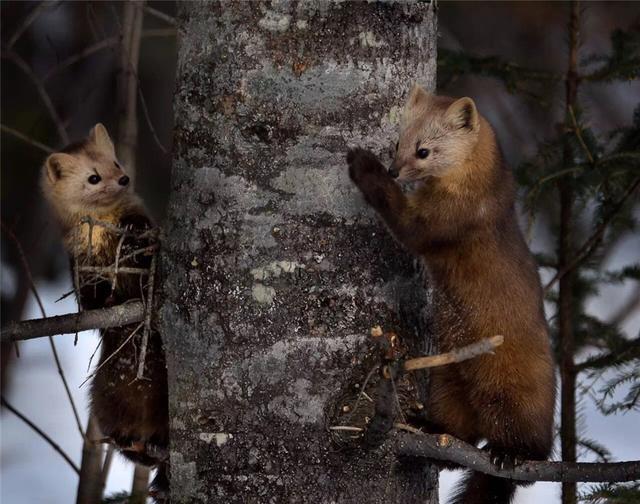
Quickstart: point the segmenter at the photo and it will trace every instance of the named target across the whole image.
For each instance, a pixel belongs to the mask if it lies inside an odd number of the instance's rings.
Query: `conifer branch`
[[[571,261],[564,267],[558,271],[550,281],[543,287],[546,294],[558,281],[575,268],[590,256],[601,241],[610,223],[623,207],[625,203],[629,198],[640,186],[640,176],[635,178],[619,200],[614,205],[609,213],[592,234],[578,250]]]

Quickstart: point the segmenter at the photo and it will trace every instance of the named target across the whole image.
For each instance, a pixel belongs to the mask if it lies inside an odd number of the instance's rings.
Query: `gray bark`
[[[163,262],[165,282],[161,311],[170,385],[172,502],[437,502],[437,472],[422,461],[399,462],[388,442],[377,449],[347,449],[335,444],[327,428],[334,423],[345,391],[353,390],[370,368],[367,358],[369,327],[379,324],[404,336],[413,352],[424,352],[429,345],[424,326],[424,302],[410,257],[396,245],[349,181],[345,159],[347,147],[359,145],[385,155],[395,143],[399,110],[413,81],[434,88],[436,27],[433,6],[427,3],[334,3],[311,1],[302,3],[272,2],[179,3],[178,23],[180,44],[175,105],[176,129],[172,188]]]

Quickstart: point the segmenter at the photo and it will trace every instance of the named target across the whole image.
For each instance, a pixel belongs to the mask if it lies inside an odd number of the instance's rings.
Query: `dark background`
[[[1,124],[56,150],[64,145],[37,88],[45,91],[72,140],[82,138],[97,121],[105,124],[113,137],[116,133],[115,103],[118,44],[112,44],[49,76],[67,59],[120,32],[122,2],[53,2],[46,5],[10,48],[9,41],[41,3],[4,1],[0,7],[2,36],[1,97]],[[50,302],[63,293],[68,282],[68,261],[59,241],[59,235],[40,194],[38,180],[46,152],[4,131],[1,136],[2,304],[2,324],[29,314],[29,284],[14,241],[8,238],[7,229],[15,233],[23,247],[36,284],[53,285]],[[566,71],[568,5],[561,2],[439,2],[440,47],[483,56],[496,55],[527,67],[561,72]],[[139,134],[136,187],[155,219],[162,223],[169,189],[173,116],[172,101],[177,50],[175,28],[170,21],[146,11],[140,52],[138,112]],[[489,77],[466,76],[440,79],[440,93],[474,98],[479,108],[496,129],[508,161],[514,166],[535,154],[539,142],[556,134],[564,113],[563,85],[550,85],[537,90],[537,98],[510,93],[503,84]],[[580,98],[588,112],[588,121],[597,133],[629,123],[640,96],[640,84],[637,80],[623,83],[582,85]],[[595,2],[583,4],[583,55],[608,52],[612,30],[640,26],[640,5],[633,2]],[[15,360],[5,348],[2,357],[2,391],[17,399],[32,392],[20,386],[20,373],[29,372],[28,343],[26,360]],[[621,250],[611,252],[613,256],[628,257],[640,245],[636,236],[620,242]],[[175,16],[174,2],[150,2],[146,5],[169,16]],[[549,245],[542,226],[533,235],[532,248],[540,250]],[[9,432],[37,444],[31,431],[17,427]],[[47,416],[48,404],[30,409],[33,420]],[[618,292],[596,308],[605,311],[614,307]],[[71,349],[72,355],[86,367],[87,356]],[[71,385],[82,401],[86,392],[75,383]],[[3,471],[13,455],[3,450]],[[638,327],[638,309],[627,325]],[[14,62],[21,58],[29,73]],[[41,387],[58,387],[58,383],[42,383]],[[39,460],[32,460],[33,471],[38,471]],[[41,502],[60,502],[54,496]],[[24,404],[31,404],[30,397],[24,397]]]

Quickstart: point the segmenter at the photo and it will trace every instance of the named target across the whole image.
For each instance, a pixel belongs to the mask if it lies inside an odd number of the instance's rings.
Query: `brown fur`
[[[42,183],[44,195],[52,206],[63,229],[65,246],[70,256],[75,276],[76,260],[78,265],[109,266],[114,263],[120,236],[101,226],[91,226],[82,220],[87,217],[131,231],[137,235],[151,228],[152,224],[139,200],[122,181],[124,172],[117,162],[113,145],[105,128],[99,123],[92,130],[88,138],[48,157],[43,170]],[[145,380],[135,380],[142,329],[113,356],[138,325],[101,330],[102,346],[98,370],[91,387],[91,408],[97,419],[103,435],[112,438],[126,456],[136,462],[152,465],[158,461],[145,450],[150,445],[166,449],[168,445],[167,387],[165,361],[159,334],[152,330],[145,362]],[[109,280],[97,278],[92,273],[78,272],[81,288],[77,299],[82,309],[94,309],[120,304],[146,296],[146,276],[119,273],[114,291]],[[120,257],[151,244],[148,239],[131,236],[123,241]],[[146,253],[121,262],[122,267],[149,268],[151,259],[150,253]],[[99,175],[101,179],[97,184],[88,183],[90,175]]]
[[[391,170],[402,180],[421,181],[422,185],[406,196],[386,170],[371,153],[358,149],[348,154],[351,177],[400,243],[424,260],[440,299],[436,304],[436,325],[440,349],[444,352],[499,333],[504,336],[504,344],[491,355],[484,355],[463,363],[437,368],[432,372],[429,415],[437,431],[450,433],[472,444],[485,439],[492,451],[513,457],[544,460],[551,451],[555,392],[554,366],[542,303],[542,293],[535,263],[519,230],[514,208],[515,186],[512,173],[504,163],[491,126],[478,113],[472,100],[435,97],[417,86],[412,91],[404,113],[396,157]],[[508,502],[514,493],[512,483],[474,473],[454,501],[459,503]],[[419,159],[416,151],[426,147],[431,151],[425,159]]]

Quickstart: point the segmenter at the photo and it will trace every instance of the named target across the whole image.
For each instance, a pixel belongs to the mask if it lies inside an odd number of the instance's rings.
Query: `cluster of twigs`
[[[373,369],[360,389],[360,396],[366,394],[365,390],[372,373],[378,370],[380,375],[375,398],[375,410],[373,417],[367,420],[365,427],[353,425],[333,425],[330,431],[347,433],[362,440],[365,446],[376,447],[385,442],[393,443],[395,453],[400,456],[411,456],[452,462],[464,467],[498,477],[524,481],[593,482],[633,481],[640,478],[640,461],[612,463],[575,463],[543,461],[525,461],[512,468],[501,468],[492,463],[489,453],[447,434],[429,434],[406,423],[402,410],[395,383],[405,374],[422,369],[457,363],[491,353],[503,343],[504,338],[499,335],[485,339],[443,354],[406,359],[403,354],[398,336],[393,332],[385,333],[378,327],[374,327],[371,332],[372,337],[381,351],[381,363]],[[374,401],[367,395],[368,401]],[[358,407],[357,400],[354,409]]]
[[[86,434],[82,426],[76,406],[58,356],[52,335],[67,333],[77,333],[84,330],[126,326],[138,322],[130,336],[87,377],[83,384],[96,375],[105,364],[127,344],[140,329],[144,328],[137,370],[136,379],[144,379],[144,368],[148,341],[151,329],[155,283],[156,255],[158,248],[157,240],[159,232],[156,228],[140,233],[88,218],[85,218],[80,225],[90,225],[89,238],[91,244],[93,239],[93,227],[101,227],[119,237],[114,262],[106,267],[83,263],[74,265],[74,292],[79,299],[81,288],[105,281],[110,282],[112,292],[116,289],[120,276],[133,274],[148,278],[146,285],[146,299],[102,309],[85,311],[61,316],[48,317],[33,279],[30,268],[20,242],[11,229],[3,224],[2,228],[15,244],[32,291],[42,313],[42,318],[38,319],[10,323],[2,330],[2,342],[11,342],[48,336],[56,365],[72,408],[78,429],[84,441],[84,451],[94,450],[106,442],[108,446],[100,471],[103,476],[98,483],[105,481],[111,463],[114,447],[108,440],[103,439],[90,420]],[[41,437],[81,476],[81,470],[55,441],[23,414],[10,405],[3,396],[2,405],[12,412]],[[150,268],[129,268],[120,266],[142,254],[152,255]],[[124,239],[128,237],[148,241],[148,245],[123,254]]]

